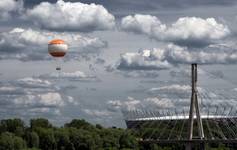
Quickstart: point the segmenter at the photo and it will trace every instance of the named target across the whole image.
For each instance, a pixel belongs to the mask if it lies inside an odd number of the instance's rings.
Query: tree
[[[38,148],[39,146],[39,137],[37,133],[33,131],[31,131],[33,132],[30,131],[26,132],[26,139],[28,147],[33,148]]]
[[[56,141],[54,135],[54,130],[50,128],[44,128],[38,127],[37,129],[36,127],[35,133],[36,131],[38,135],[40,140],[39,147],[40,149],[47,150],[56,150],[56,144],[57,146]]]
[[[71,128],[69,131],[70,131],[70,140],[76,150],[82,150],[80,149],[87,150],[96,150],[96,145],[94,136],[90,132],[86,130],[80,129]]]
[[[25,148],[26,148],[26,144],[24,140],[20,137],[18,137],[13,134],[8,132],[5,132],[1,134],[0,139],[0,150],[21,150]]]
[[[83,119],[82,120],[78,119],[74,119],[69,123],[65,124],[65,127],[73,127],[78,129],[93,130],[95,129],[95,127],[89,123],[87,122]]]
[[[25,128],[24,123],[21,119],[5,119],[7,120],[2,120],[0,123],[0,129],[1,133],[6,132],[10,132],[22,137],[24,133]]]
[[[70,149],[71,150],[73,149],[73,145],[71,143],[69,138],[69,134],[68,130],[62,128],[55,131],[55,138],[57,145],[57,150],[66,150]]]
[[[103,129],[103,128],[100,124],[96,124],[96,128],[99,129]]]
[[[119,141],[121,150],[123,148],[125,148],[138,149],[138,143],[136,139],[131,133],[131,132],[127,130],[128,131],[123,132],[123,133],[120,138]]]
[[[103,144],[103,148],[107,149],[110,148],[119,149],[120,145],[119,143],[119,139],[122,134],[123,130],[119,129],[111,128],[107,128],[109,129],[104,129],[100,131],[100,135],[102,138]]]
[[[45,128],[52,128],[52,124],[46,119],[42,118],[37,118],[39,119],[31,119],[30,122],[31,129],[34,129],[38,127]]]

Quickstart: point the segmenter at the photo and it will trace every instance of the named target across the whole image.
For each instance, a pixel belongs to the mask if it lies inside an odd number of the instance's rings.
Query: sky
[[[16,117],[28,121],[32,118],[46,117],[55,125],[60,126],[73,119],[85,119],[94,124],[98,123],[107,126],[125,127],[123,112],[134,110],[182,110],[188,108],[191,94],[190,64],[198,63],[198,86],[199,96],[202,106],[220,106],[231,108],[236,106],[237,78],[236,80],[237,47],[236,42],[237,38],[237,2],[233,0],[152,0],[148,2],[144,0],[80,0],[0,0],[0,7],[0,119],[12,118]],[[48,54],[48,42],[54,39],[64,39],[69,46],[69,50],[65,57],[59,62],[62,69],[59,73],[55,69],[58,62]]]

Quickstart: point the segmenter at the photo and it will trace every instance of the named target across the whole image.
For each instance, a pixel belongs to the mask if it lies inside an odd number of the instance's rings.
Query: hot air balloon
[[[56,69],[56,70],[60,71],[58,70],[61,70],[60,64],[60,60],[62,60],[62,59],[66,54],[68,50],[68,46],[65,42],[64,40],[59,39],[55,39],[53,40],[48,43],[48,52],[51,56],[55,58],[57,63],[58,63]]]

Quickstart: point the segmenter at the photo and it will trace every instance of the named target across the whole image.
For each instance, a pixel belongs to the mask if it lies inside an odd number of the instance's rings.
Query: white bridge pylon
[[[192,64],[191,67],[191,71],[192,77],[191,81],[192,85],[192,90],[191,101],[189,113],[188,131],[188,137],[187,137],[190,141],[193,140],[193,130],[194,118],[196,112],[196,117],[198,129],[198,136],[201,140],[204,139],[204,132],[202,123],[202,119],[200,113],[199,104],[197,96],[198,91],[197,90],[197,64]],[[186,150],[191,150],[192,148],[192,147],[191,143],[188,143],[186,147]]]

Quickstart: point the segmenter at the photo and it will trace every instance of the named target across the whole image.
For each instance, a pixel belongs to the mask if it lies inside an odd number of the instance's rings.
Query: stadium
[[[132,129],[145,131],[141,137],[141,139],[145,141],[154,140],[158,140],[158,142],[162,142],[171,143],[177,140],[183,140],[187,139],[188,134],[187,130],[188,126],[188,121],[189,117],[185,111],[181,112],[177,112],[173,113],[169,110],[163,110],[162,112],[156,111],[147,111],[138,110],[134,111],[126,112],[127,116],[125,120],[128,128]],[[202,119],[205,138],[208,142],[215,141],[232,142],[237,139],[237,125],[236,127],[237,122],[236,111],[230,110],[225,114],[221,114],[221,109],[217,107],[217,111],[215,113],[211,113],[201,116]],[[194,118],[194,139],[198,139],[197,126],[196,115]]]

